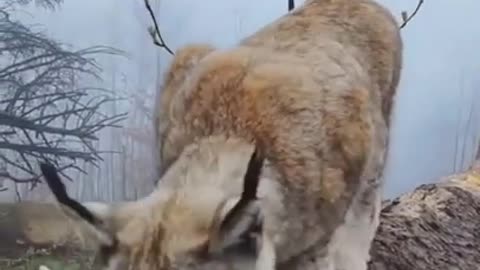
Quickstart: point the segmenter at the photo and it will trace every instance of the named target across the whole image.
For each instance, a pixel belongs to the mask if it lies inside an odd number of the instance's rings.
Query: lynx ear
[[[100,245],[105,246],[112,246],[116,241],[114,234],[107,229],[106,219],[108,218],[108,205],[101,203],[92,203],[84,205],[73,199],[67,194],[66,189],[59,176],[56,168],[52,164],[46,163],[40,163],[40,168],[45,179],[48,185],[60,206],[60,208],[65,215],[76,223],[80,223],[79,225],[87,230],[95,236]]]
[[[249,161],[247,169],[244,176],[243,187],[243,191],[239,200],[224,217],[220,222],[210,240],[209,245],[209,252],[217,252],[231,246],[241,242],[249,237],[250,235],[258,233],[261,231],[263,221],[260,204],[257,199],[257,190],[264,161],[264,157],[255,149]]]

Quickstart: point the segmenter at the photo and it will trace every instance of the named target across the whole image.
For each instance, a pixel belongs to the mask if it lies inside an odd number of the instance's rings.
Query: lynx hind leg
[[[334,270],[366,270],[368,261],[370,260],[370,248],[379,224],[379,218],[381,207],[381,190],[376,180],[371,180],[357,195],[354,199],[346,215],[345,222],[342,226],[337,229],[331,242],[334,265]]]

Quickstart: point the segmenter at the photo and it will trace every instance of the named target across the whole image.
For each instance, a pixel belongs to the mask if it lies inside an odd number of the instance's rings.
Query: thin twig
[[[409,16],[408,16],[406,11],[403,11],[402,14],[403,23],[400,25],[400,29],[404,28],[416,15],[424,3],[424,0],[419,0],[415,9],[411,15]]]
[[[39,181],[40,177],[41,177],[40,175],[32,177],[24,178],[18,178],[12,175],[7,172],[0,172],[0,177],[11,180],[12,181],[16,183],[29,183]]]
[[[37,132],[41,132],[64,135],[70,135],[78,137],[83,137],[94,140],[97,140],[98,138],[89,132],[80,130],[69,130],[60,128],[52,127],[45,125],[36,124],[36,123],[28,119],[14,116],[13,115],[9,115],[0,111],[0,124],[6,126],[10,127],[14,127],[31,130]]]
[[[153,43],[156,45],[163,48],[169,53],[174,56],[174,53],[168,46],[165,42],[161,34],[155,15],[150,5],[148,0],[144,0],[145,6],[149,13],[152,20],[154,24],[155,30],[150,32],[151,37],[152,35]],[[156,37],[158,37],[158,41]]]

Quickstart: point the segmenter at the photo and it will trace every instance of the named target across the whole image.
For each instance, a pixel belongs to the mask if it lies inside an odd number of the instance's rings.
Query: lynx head
[[[254,150],[243,176],[243,189],[240,196],[222,196],[222,192],[200,186],[180,188],[174,185],[160,188],[148,196],[137,201],[108,204],[96,202],[82,204],[70,198],[53,165],[44,163],[40,164],[41,170],[62,211],[76,224],[82,233],[93,237],[97,251],[96,261],[106,270],[166,270],[170,269],[187,270],[206,270],[265,269],[265,260],[259,257],[268,256],[269,265],[273,263],[270,241],[267,245],[262,235],[263,214],[256,194],[264,159]],[[205,177],[210,172],[206,171],[189,177]],[[169,177],[169,171],[163,177]],[[176,170],[174,165],[169,170]]]

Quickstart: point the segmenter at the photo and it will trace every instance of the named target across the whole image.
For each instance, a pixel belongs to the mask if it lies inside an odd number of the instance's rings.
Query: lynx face
[[[138,201],[107,205],[99,202],[82,204],[70,198],[53,165],[41,163],[41,170],[49,186],[59,203],[61,210],[81,228],[81,232],[93,238],[97,249],[95,263],[101,265],[106,270],[125,270],[134,269],[145,270],[190,269],[207,270],[273,269],[273,253],[270,241],[262,236],[262,228],[263,218],[259,200],[256,197],[257,188],[263,162],[255,150],[249,161],[243,182],[243,191],[240,198],[225,198],[220,191],[209,187],[177,190],[171,189],[157,190],[149,196]]]

